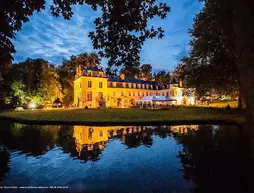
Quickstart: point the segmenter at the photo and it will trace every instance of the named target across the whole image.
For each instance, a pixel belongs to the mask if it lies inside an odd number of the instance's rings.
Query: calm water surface
[[[168,193],[203,192],[207,193],[218,192],[248,192],[251,179],[248,150],[241,127],[232,125],[191,125],[169,126],[111,126],[107,127],[95,126],[68,126],[64,125],[56,126],[26,125],[1,121],[0,126],[0,192],[119,192],[164,192]],[[21,189],[22,186],[45,187],[42,189]],[[4,186],[9,187],[16,186],[20,189],[3,189]]]

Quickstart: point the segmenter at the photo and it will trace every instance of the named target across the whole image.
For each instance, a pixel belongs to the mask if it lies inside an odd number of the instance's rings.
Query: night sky
[[[89,31],[93,31],[94,27],[93,20],[101,14],[100,11],[94,12],[89,6],[83,5],[72,6],[74,14],[71,20],[68,21],[63,19],[62,17],[56,18],[51,15],[49,8],[39,13],[35,13],[30,19],[30,21],[24,24],[21,31],[17,33],[17,37],[13,41],[17,52],[14,55],[14,62],[19,62],[24,60],[28,57],[33,58],[42,58],[54,64],[59,65],[64,57],[68,59],[71,55],[75,55],[84,52],[92,52],[93,51],[92,43],[88,36]],[[144,45],[141,54],[141,63],[151,63],[154,71],[163,70],[167,70],[171,71],[179,62],[182,57],[188,54],[190,37],[188,31],[192,25],[194,16],[199,12],[203,4],[198,2],[198,0],[165,0],[171,8],[171,11],[165,20],[155,18],[149,22],[149,25],[160,26],[165,30],[164,38],[159,40],[156,38],[152,40],[147,40]],[[107,60],[103,59],[102,64],[105,68]],[[48,7],[52,1],[47,1]]]

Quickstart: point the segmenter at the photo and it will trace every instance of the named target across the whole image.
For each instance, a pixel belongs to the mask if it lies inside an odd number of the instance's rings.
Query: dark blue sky
[[[100,16],[100,12],[93,12],[89,6],[73,6],[74,14],[71,20],[67,21],[62,18],[56,18],[51,15],[49,9],[39,13],[36,13],[31,17],[29,22],[24,24],[21,31],[17,33],[17,37],[13,42],[17,51],[14,55],[14,62],[19,62],[24,60],[28,57],[33,58],[43,58],[54,64],[59,65],[63,58],[68,58],[72,55],[78,54],[82,52],[92,52],[93,51],[92,43],[88,36],[89,31],[93,31],[94,27],[93,21],[96,17]],[[191,28],[195,14],[202,8],[202,4],[197,1],[199,0],[163,0],[171,7],[171,11],[165,20],[161,20],[156,18],[150,21],[149,25],[160,26],[165,30],[165,35],[163,39],[159,39],[147,40],[144,45],[141,54],[141,63],[148,63],[152,64],[154,70],[157,71],[162,69],[171,71],[179,62],[182,57],[188,54],[190,37],[187,30]],[[101,63],[105,67],[107,62],[104,58]]]

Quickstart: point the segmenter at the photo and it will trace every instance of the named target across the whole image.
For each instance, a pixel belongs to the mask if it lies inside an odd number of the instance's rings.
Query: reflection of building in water
[[[170,126],[170,128],[171,132],[176,133],[185,134],[190,130],[198,130],[199,126],[200,125],[178,125],[174,126]]]
[[[125,144],[129,147],[136,147],[142,144],[147,145],[152,145],[152,135],[160,133],[184,133],[191,129],[195,129],[199,128],[195,125],[187,125],[185,126],[172,126],[156,127],[152,126],[148,127],[144,126],[112,126],[108,127],[80,126],[74,126],[74,132],[73,136],[75,139],[76,149],[79,155],[79,158],[83,160],[97,160],[101,152],[105,147],[110,138],[118,138]]]

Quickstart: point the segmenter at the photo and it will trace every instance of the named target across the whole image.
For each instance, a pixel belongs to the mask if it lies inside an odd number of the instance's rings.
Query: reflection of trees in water
[[[124,143],[126,145],[130,148],[135,148],[143,144],[144,145],[151,146],[153,141],[152,140],[152,131],[150,130],[143,130],[142,132],[128,133],[124,135],[121,136],[121,139]]]
[[[248,144],[246,144],[246,140],[243,136],[240,128],[236,126],[219,126],[219,128],[215,130],[210,126],[200,126],[198,131],[191,130],[186,134],[177,134],[176,138],[179,143],[183,145],[183,151],[179,153],[179,157],[183,166],[183,172],[185,178],[194,182],[195,186],[192,192],[204,192],[208,193],[221,192],[250,192],[249,184],[253,179],[251,162],[249,158],[250,153]]]
[[[159,137],[164,139],[165,138],[166,138],[171,135],[171,130],[169,130],[168,126],[164,127],[166,126],[160,126],[156,127],[153,131],[154,135],[158,135]]]
[[[62,125],[64,126],[61,126],[58,134],[59,136],[59,140],[58,142],[62,147],[64,153],[70,153],[71,155],[71,156],[75,157],[79,154],[78,153],[76,149],[75,139],[73,137],[73,127],[75,126]]]
[[[87,144],[83,146],[81,151],[79,155],[79,159],[86,161],[90,160],[95,161],[99,160],[101,154],[103,149],[107,142],[96,142],[98,143],[91,144]]]
[[[6,148],[6,147],[0,144],[0,183],[3,179],[5,174],[6,173],[8,172],[10,168],[9,169],[10,158],[10,154],[9,152]]]
[[[56,140],[57,138],[57,134],[58,126],[53,126],[31,125],[25,125],[14,123],[5,122],[1,122],[0,137],[0,139],[7,148],[17,150],[30,155],[37,156],[42,154],[53,148]]]

